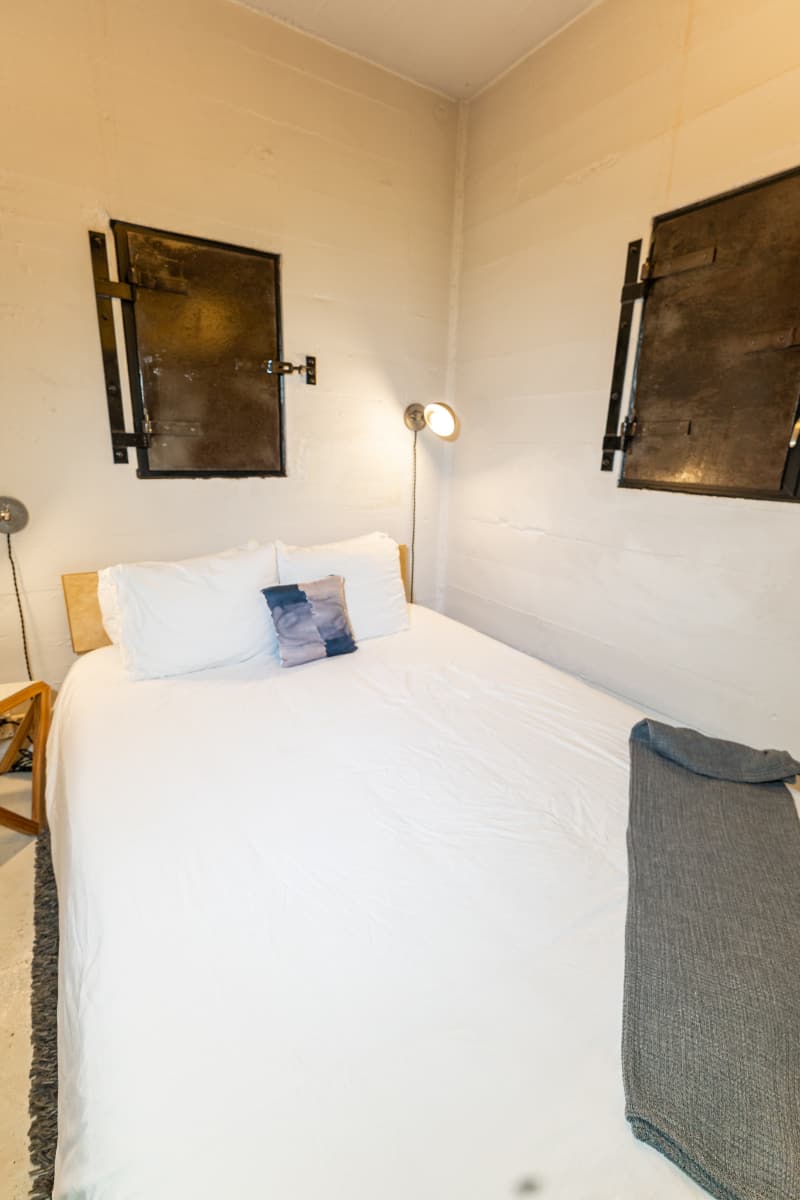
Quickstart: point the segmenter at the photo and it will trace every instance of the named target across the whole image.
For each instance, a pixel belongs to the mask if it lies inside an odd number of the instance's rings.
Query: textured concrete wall
[[[136,558],[182,556],[214,550],[250,537],[322,540],[383,528],[400,540],[409,539],[411,442],[400,417],[407,402],[441,398],[446,368],[457,107],[435,95],[226,0],[28,0],[4,6],[0,104],[0,493],[20,497],[31,509],[30,527],[16,539],[36,672],[57,684],[71,660],[59,574]],[[282,255],[285,356],[318,355],[320,384],[313,390],[296,380],[287,383],[288,480],[138,481],[133,467],[112,464],[86,230],[107,227],[108,216],[278,252]],[[420,440],[420,537],[416,587],[423,602],[435,599],[441,446]],[[8,564],[0,560],[0,679],[24,676]]]
[[[451,449],[421,437],[418,598],[431,603],[448,558],[447,608],[453,615],[646,704],[713,731],[800,748],[793,689],[799,645],[795,616],[800,513],[795,506],[621,490],[598,470],[625,245],[648,231],[651,215],[800,162],[799,9],[787,0],[606,0],[470,104],[459,138],[456,105],[225,0],[32,0],[6,7],[0,89],[0,491],[21,497],[31,507],[31,526],[16,541],[31,627],[35,670],[57,683],[71,660],[58,575],[122,559],[201,553],[251,536],[311,540],[382,528],[408,538],[410,446],[399,417],[408,400],[449,397],[460,407],[463,433],[453,449],[453,486],[445,488]],[[317,351],[321,382],[316,392],[293,380],[287,387],[288,480],[146,481],[111,463],[86,235],[110,216],[269,249],[283,254],[285,349],[290,358]],[[0,678],[19,678],[23,670],[8,568],[0,566]],[[452,225],[464,184],[463,248]],[[458,145],[466,149],[466,175],[457,173]]]
[[[447,611],[474,626],[664,712],[709,730],[800,750],[800,719],[795,699],[798,655],[797,590],[800,580],[800,510],[795,505],[618,490],[615,477],[598,471],[627,241],[648,234],[652,215],[800,163],[800,9],[793,0],[605,0],[470,105],[456,395],[464,425],[455,449],[450,510]]]

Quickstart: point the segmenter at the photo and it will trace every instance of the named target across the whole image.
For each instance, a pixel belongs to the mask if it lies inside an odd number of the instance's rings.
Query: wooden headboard
[[[103,626],[98,597],[98,576],[96,571],[62,575],[62,582],[72,645],[74,652],[80,654],[111,644]]]
[[[82,654],[111,644],[103,626],[97,593],[98,581],[97,571],[62,575],[62,582],[72,645],[75,654]],[[407,598],[409,594],[409,553],[407,545],[399,545],[399,552],[401,573]]]

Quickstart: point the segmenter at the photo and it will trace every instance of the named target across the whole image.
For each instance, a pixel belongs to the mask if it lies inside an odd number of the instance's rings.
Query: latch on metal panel
[[[290,375],[294,373],[305,374],[307,385],[315,386],[317,382],[316,369],[316,356],[306,356],[304,364],[294,364],[290,362],[279,360],[267,360],[262,364],[267,374],[282,375]]]

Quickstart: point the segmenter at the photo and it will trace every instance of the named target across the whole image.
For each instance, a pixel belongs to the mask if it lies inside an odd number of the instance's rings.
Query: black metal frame
[[[603,450],[601,470],[613,470],[614,451],[621,450],[622,458],[617,486],[630,489],[662,491],[797,503],[800,499],[800,443],[788,451],[781,486],[781,492],[750,489],[714,487],[692,484],[647,483],[626,480],[624,476],[625,453],[636,432],[635,405],[638,363],[644,331],[652,254],[656,228],[659,224],[717,203],[800,175],[800,165],[654,216],[652,222],[648,256],[641,269],[642,279],[637,283],[638,268],[642,239],[628,244],[624,282],[621,295],[621,308]],[[635,352],[630,399],[627,414],[617,434],[629,348],[633,306],[640,298],[643,302],[639,330]],[[631,257],[635,257],[635,267],[631,275]],[[795,418],[800,420],[800,398]]]
[[[634,305],[644,294],[645,284],[638,282],[642,243],[642,238],[629,243],[626,254],[624,281],[621,296],[620,313],[605,433],[602,446],[601,470],[608,471],[613,469],[615,450],[625,450],[632,432],[632,420],[626,415],[621,432],[617,434],[629,351]]]
[[[94,279],[99,331],[114,464],[124,464],[129,462],[128,447],[135,447],[137,443],[137,434],[126,433],[112,298],[132,300],[131,289],[127,286],[111,281],[105,233],[92,230],[89,234],[90,249]]]
[[[137,477],[145,479],[159,478],[286,477],[285,390],[283,376],[279,380],[280,468],[276,470],[150,470],[148,452],[150,442],[138,358],[138,346],[134,308],[136,283],[111,281],[105,232],[91,231],[89,236],[92,261],[114,463],[128,463],[128,447],[137,451]],[[117,256],[117,272],[121,280],[128,278],[130,269],[127,231],[159,235],[204,246],[209,246],[270,260],[274,262],[277,348],[277,358],[282,359],[283,345],[280,255],[224,242],[181,234],[118,220],[111,220]],[[114,327],[112,299],[119,299],[122,307],[122,318],[134,430],[131,434],[125,430],[119,369],[119,355]]]
[[[703,199],[657,215],[652,220],[653,230],[656,225],[733,197],[746,194],[796,176],[800,174],[800,165],[774,174],[724,191]]]

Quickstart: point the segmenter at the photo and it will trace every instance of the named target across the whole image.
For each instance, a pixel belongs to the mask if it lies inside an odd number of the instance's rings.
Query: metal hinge
[[[632,302],[641,299],[645,296],[649,285],[649,280],[645,279],[640,282],[635,282],[624,285],[621,291],[621,303]]]
[[[95,282],[95,293],[97,297],[104,298],[116,298],[128,302],[134,302],[134,293],[132,287],[125,283],[104,279],[97,279]]]
[[[147,449],[150,445],[150,440],[148,435],[144,432],[130,433],[125,431],[113,430],[111,432],[112,448],[117,449],[131,448],[140,449]]]
[[[128,432],[123,429],[111,429],[112,447],[116,449],[130,448],[141,449],[149,449],[151,442],[151,436],[153,432],[153,426],[146,408],[144,414],[144,420],[141,429],[133,432]]]
[[[648,281],[694,270],[706,266],[713,265],[716,260],[717,247],[713,245],[689,253],[656,259],[652,251],[642,266],[641,277],[642,281]]]
[[[134,265],[130,265],[127,273],[129,281],[139,290],[165,293],[171,295],[189,296],[189,287],[185,280],[171,279],[167,282],[159,276],[147,272]]]
[[[634,413],[624,418],[620,427],[619,435],[606,435],[603,439],[603,451],[627,451],[637,432],[637,425],[636,416]]]
[[[745,353],[751,353],[774,350],[780,351],[797,349],[800,345],[800,327],[791,327],[791,328],[747,335],[738,341],[736,348],[741,350]]]
[[[181,437],[205,437],[206,430],[200,422],[188,420],[154,421],[147,418],[146,431],[151,438],[160,436]]]

